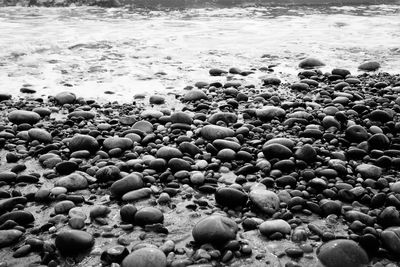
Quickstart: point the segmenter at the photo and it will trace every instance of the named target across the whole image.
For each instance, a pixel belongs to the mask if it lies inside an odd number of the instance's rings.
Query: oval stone
[[[78,230],[67,230],[58,234],[55,241],[55,244],[60,253],[65,256],[75,256],[85,252],[92,248],[94,244],[94,239],[92,235],[87,232]]]
[[[363,267],[368,265],[369,259],[367,253],[355,242],[351,240],[342,240],[338,239],[326,243],[320,246],[317,250],[317,256],[321,263],[326,267],[336,267],[338,266],[343,267]]]
[[[232,220],[226,217],[218,215],[212,215],[199,221],[194,227],[192,231],[192,234],[195,241],[200,244],[209,243],[217,245],[221,245],[227,242],[236,238],[236,234],[238,230],[237,224]]]

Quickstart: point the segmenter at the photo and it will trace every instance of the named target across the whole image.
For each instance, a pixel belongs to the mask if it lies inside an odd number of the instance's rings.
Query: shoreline
[[[400,123],[398,113],[400,109],[400,75],[380,74],[377,61],[359,66],[365,73],[355,76],[345,69],[338,68],[326,73],[319,70],[320,61],[308,58],[299,64],[303,69],[294,83],[284,83],[278,78],[265,78],[260,85],[243,85],[237,82],[211,83],[199,82],[175,97],[176,106],[160,95],[152,95],[141,102],[127,104],[105,103],[82,99],[69,92],[60,93],[48,99],[18,100],[6,94],[0,94],[0,162],[0,248],[0,266],[36,264],[55,266],[72,260],[74,266],[86,266],[118,264],[123,267],[140,266],[151,263],[157,266],[262,266],[266,264],[288,266],[315,266],[320,260],[326,267],[355,265],[392,266],[399,261],[396,248],[400,245],[400,179]],[[210,69],[209,76],[246,75],[245,71],[232,68],[228,70]]]
[[[197,8],[203,8],[212,7],[216,8],[227,7],[239,7],[258,6],[262,7],[271,6],[339,6],[366,5],[395,4],[400,4],[400,0],[328,0],[324,1],[316,0],[258,0],[254,1],[232,0],[215,0],[211,1],[189,0],[135,0],[0,0],[0,7],[12,6],[35,7],[33,6],[44,7],[59,7],[82,6],[97,6],[106,8],[127,7],[135,8],[156,9],[170,8],[174,9]]]

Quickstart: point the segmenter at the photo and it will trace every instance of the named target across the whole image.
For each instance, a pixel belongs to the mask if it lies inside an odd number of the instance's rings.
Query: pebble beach
[[[383,72],[379,62],[369,61],[357,66],[361,74],[355,75],[345,68],[334,68],[325,73],[319,69],[326,64],[315,58],[307,58],[298,63],[300,69],[295,82],[286,82],[277,77],[270,76],[253,83],[241,82],[255,70],[235,68],[205,70],[210,77],[218,77],[222,82],[197,81],[179,92],[166,94],[139,94],[126,103],[99,101],[66,91],[45,97],[36,97],[26,90],[18,97],[3,91],[0,95],[0,266],[120,266],[124,267],[237,266],[323,266],[327,267],[398,266],[400,247],[400,138],[400,122],[397,114],[400,110],[400,75]]]

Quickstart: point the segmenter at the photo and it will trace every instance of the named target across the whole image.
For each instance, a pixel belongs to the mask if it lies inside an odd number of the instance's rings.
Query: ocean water
[[[73,91],[79,96],[107,101],[131,102],[135,94],[166,94],[180,90],[199,81],[219,81],[224,82],[228,79],[239,80],[245,83],[260,84],[263,76],[277,76],[286,81],[294,81],[299,70],[297,66],[300,60],[306,57],[315,57],[326,63],[322,71],[329,71],[335,67],[349,68],[356,75],[358,65],[367,60],[376,60],[382,64],[381,72],[400,73],[400,5],[359,5],[355,6],[338,6],[241,7],[170,10],[148,10],[116,8],[108,9],[90,7],[44,8],[9,7],[0,9],[0,91],[20,95],[20,89],[24,87],[36,90],[35,96],[47,96],[62,91]],[[207,71],[211,68],[227,69],[237,67],[243,70],[251,70],[255,73],[245,77],[210,77]],[[274,72],[264,71],[269,66],[273,66]]]

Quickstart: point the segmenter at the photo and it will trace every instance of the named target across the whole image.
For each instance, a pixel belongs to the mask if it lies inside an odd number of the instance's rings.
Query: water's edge
[[[73,5],[78,6],[90,6],[113,7],[129,6],[132,7],[153,9],[166,8],[174,8],[178,9],[185,8],[224,7],[243,6],[278,6],[302,6],[335,5],[339,6],[350,5],[365,5],[388,4],[400,4],[400,0],[0,0],[0,7],[9,6],[35,6],[56,7],[69,6]]]

